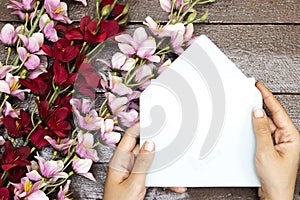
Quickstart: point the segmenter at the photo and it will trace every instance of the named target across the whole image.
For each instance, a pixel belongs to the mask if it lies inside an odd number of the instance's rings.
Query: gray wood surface
[[[196,25],[195,28],[197,34],[206,34],[212,41],[216,43],[225,54],[236,63],[239,68],[249,77],[254,77],[263,82],[275,93],[282,104],[287,110],[299,130],[300,130],[300,117],[299,113],[300,107],[300,14],[300,0],[295,0],[218,0],[217,2],[197,9],[202,12],[207,9],[209,10],[209,18],[206,22]],[[159,200],[166,199],[229,199],[257,199],[257,188],[189,188],[187,193],[180,195],[165,191],[159,188],[149,188],[146,199],[155,199]],[[72,190],[74,199],[101,199],[105,180],[105,174],[107,167],[107,163],[114,150],[107,147],[101,146],[97,148],[101,158],[99,163],[93,166],[92,171],[97,179],[96,183],[90,181],[83,177],[74,175],[72,179],[71,190]],[[145,17],[149,15],[157,20],[166,21],[167,14],[163,13],[159,5],[159,0],[128,0],[131,6],[130,11],[131,17],[129,31],[138,26],[140,26]],[[88,0],[89,6],[85,8],[79,4],[70,2],[70,9],[69,14],[71,19],[77,21],[84,15],[94,15],[94,4],[95,0]],[[8,14],[11,12],[6,9],[9,0],[2,0],[0,6],[0,29],[5,22],[18,22],[17,18]],[[300,172],[298,172],[297,186],[295,192],[295,199],[300,200]],[[2,46],[0,49],[0,57],[3,62],[5,55],[5,50]]]

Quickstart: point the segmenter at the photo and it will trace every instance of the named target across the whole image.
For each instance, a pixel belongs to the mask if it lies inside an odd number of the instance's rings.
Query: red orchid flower
[[[89,16],[84,16],[80,21],[80,28],[82,35],[83,33],[83,38],[85,41],[94,42],[101,42],[105,40],[107,35],[106,33],[101,31],[101,32],[97,34],[97,31],[98,25],[97,21],[92,21]]]
[[[46,130],[42,127],[44,126],[38,126],[37,130],[35,130],[32,134],[30,138],[32,143],[36,146],[36,147],[41,148],[49,144],[47,140],[44,139],[45,136],[50,136],[52,138],[56,138],[56,137],[53,132],[49,130]]]
[[[86,63],[83,63],[78,70],[78,75],[76,80],[74,84],[76,89],[81,93],[85,95],[92,97],[90,98],[95,98],[95,88],[98,88],[100,84],[100,78],[95,68],[95,67],[90,64]]]
[[[4,145],[5,150],[0,161],[2,169],[5,171],[8,171],[17,166],[21,167],[30,165],[30,163],[27,159],[30,154],[30,148],[27,146],[22,146],[18,148],[14,148],[11,142],[10,141],[6,141]]]
[[[31,80],[25,79],[20,79],[19,82],[24,86],[30,89],[32,93],[38,96],[42,96],[48,93],[49,90],[51,86],[51,74],[49,73],[45,73],[36,78]]]
[[[48,126],[50,130],[54,132],[57,136],[62,137],[66,137],[67,135],[66,131],[68,131],[72,130],[71,124],[67,121],[68,113],[69,113],[69,109],[65,107],[61,107],[63,108],[58,108],[54,111],[52,116],[49,119],[47,123]]]
[[[54,103],[54,106],[59,107],[65,107],[69,110],[68,114],[72,114],[72,107],[70,103],[70,101],[72,98],[71,94],[70,96],[65,96],[62,95],[58,96],[58,97]]]
[[[114,20],[102,20],[100,24],[101,26],[101,31],[106,32],[107,34],[107,38],[108,38],[112,37],[116,35],[122,31],[119,26],[118,21]]]
[[[21,110],[20,113],[20,117],[18,118],[12,118],[12,117],[8,115],[9,116],[4,117],[3,122],[4,125],[8,132],[8,133],[10,136],[15,138],[20,137],[26,135],[32,130],[32,126],[31,124],[29,115],[23,110]]]
[[[38,107],[38,111],[39,115],[43,121],[47,121],[50,116],[51,114],[52,116],[53,111],[49,110],[49,102],[47,101],[40,101],[36,100],[36,103]]]
[[[79,50],[81,47],[81,45],[79,44],[71,45],[71,41],[69,40],[65,37],[62,38],[53,44],[55,45],[54,46],[53,49],[49,46],[44,44],[42,47],[43,51],[48,55],[53,58],[57,59],[62,62],[69,62],[76,58],[79,54]]]
[[[77,76],[77,73],[73,73],[69,74],[63,65],[57,60],[55,60],[54,63],[53,67],[54,77],[54,81],[57,85],[61,86],[66,87],[73,84]]]

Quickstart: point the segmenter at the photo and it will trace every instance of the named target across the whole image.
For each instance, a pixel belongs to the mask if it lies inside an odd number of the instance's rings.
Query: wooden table
[[[249,77],[253,77],[265,83],[278,98],[287,110],[299,130],[300,126],[300,16],[300,0],[219,0],[215,3],[204,7],[199,7],[198,10],[209,10],[209,20],[195,26],[196,34],[205,34]],[[257,199],[257,188],[189,188],[185,194],[179,195],[157,188],[149,188],[146,199],[214,199]],[[107,147],[102,146],[98,148],[101,161],[93,166],[92,171],[97,180],[97,184],[82,177],[76,176],[72,177],[72,189],[74,199],[101,199],[105,180],[105,175],[108,161],[113,152]],[[159,0],[128,0],[130,4],[130,13],[131,19],[129,25],[129,29],[141,26],[144,18],[149,15],[155,19],[165,21],[167,18],[166,14],[160,9]],[[89,6],[84,8],[80,4],[70,3],[70,8],[69,15],[74,20],[78,20],[83,16],[87,15],[94,16],[94,0],[88,0]],[[7,22],[18,22],[17,18],[9,14],[9,11],[5,8],[9,0],[4,0],[0,6],[1,10],[0,17],[0,29]],[[299,171],[295,195],[295,199],[300,200],[300,173]],[[6,55],[3,47],[0,47],[0,55]],[[1,56],[1,60],[5,59]]]

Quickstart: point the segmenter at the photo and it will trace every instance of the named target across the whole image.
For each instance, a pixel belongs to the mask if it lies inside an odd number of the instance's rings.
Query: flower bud
[[[104,17],[108,16],[111,12],[111,5],[107,5],[103,7],[101,11],[102,18],[103,17]]]
[[[197,11],[195,11],[191,13],[188,17],[186,21],[188,23],[194,23],[192,22],[196,19],[197,15]]]
[[[129,18],[127,14],[120,22],[119,20],[119,25],[124,25],[128,22],[128,18]]]
[[[1,31],[0,36],[0,40],[1,40],[3,44],[7,45],[11,45],[15,44],[18,38],[17,35],[17,33],[13,25],[9,24],[5,24]]]

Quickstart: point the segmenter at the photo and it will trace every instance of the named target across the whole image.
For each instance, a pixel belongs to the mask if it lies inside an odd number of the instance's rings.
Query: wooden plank
[[[243,199],[254,200],[258,199],[257,194],[257,188],[188,188],[187,192],[183,194],[178,194],[168,191],[164,191],[160,188],[149,188],[145,200],[168,200],[181,199],[200,200],[237,199]],[[107,166],[107,164],[94,164],[91,171],[95,177],[97,182],[93,182],[81,176],[75,175],[71,178],[71,190],[73,193],[73,199],[97,200],[102,199],[105,181]],[[300,193],[300,169],[298,172],[298,179],[295,192],[294,199],[299,200],[300,198],[299,191]]]
[[[300,14],[299,10],[300,6],[300,1],[296,0],[267,0],[263,1],[259,0],[254,0],[250,1],[246,0],[218,0],[214,3],[203,7],[196,8],[199,12],[203,12],[205,10],[209,10],[209,20],[206,22],[213,23],[289,23],[300,23]],[[157,20],[166,21],[168,15],[160,9],[159,0],[127,0],[130,4],[130,10],[131,22],[139,22],[143,21],[145,17],[150,16],[154,17]],[[69,17],[77,22],[82,16],[87,15],[94,16],[95,8],[95,0],[88,0],[89,7],[84,7],[79,3],[77,3],[71,0],[67,0],[69,7]],[[0,17],[0,21],[16,21],[18,18],[9,14],[11,11],[5,9],[10,1],[6,0],[0,6],[2,13]]]
[[[265,26],[257,25],[196,25],[195,28],[196,35],[205,34],[249,77],[253,77],[263,82],[275,93],[291,93],[300,94],[300,83],[299,79],[300,75],[300,26],[276,25],[269,25]],[[1,49],[0,61],[4,62],[6,54],[4,48]],[[130,27],[129,25],[128,32],[132,33],[134,28],[136,28],[141,25],[135,25]],[[4,24],[5,23],[0,23],[0,29]]]

